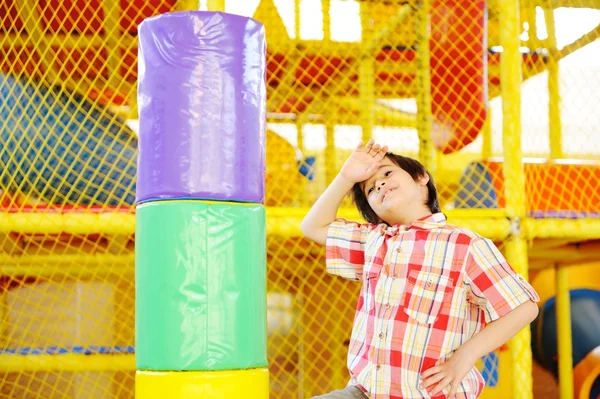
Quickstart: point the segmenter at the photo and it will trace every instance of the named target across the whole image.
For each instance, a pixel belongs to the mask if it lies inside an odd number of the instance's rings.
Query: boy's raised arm
[[[375,173],[379,164],[378,163],[385,155],[387,151],[387,146],[382,147],[371,140],[363,147],[362,141],[356,148],[345,163],[340,172],[329,186],[312,207],[303,220],[301,227],[303,234],[308,238],[322,245],[325,245],[329,226],[336,218],[337,211],[344,197],[351,189],[355,183],[365,181]]]
[[[315,203],[302,221],[301,228],[304,235],[318,244],[325,245],[329,226],[336,219],[337,211],[344,197],[352,187],[354,183],[350,181],[338,174],[333,181]]]

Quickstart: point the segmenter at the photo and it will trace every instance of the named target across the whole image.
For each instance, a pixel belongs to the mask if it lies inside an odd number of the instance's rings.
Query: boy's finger
[[[387,146],[383,146],[376,155],[375,158],[376,160],[380,160],[384,158],[386,156],[387,152]]]
[[[430,368],[421,374],[421,379],[424,379],[432,375],[437,373],[442,370],[442,367],[438,365],[431,368]]]
[[[379,145],[375,144],[371,146],[367,146],[366,151],[368,154],[373,156],[377,154],[378,150],[378,146]]]
[[[358,146],[357,144],[356,150],[360,150],[362,149],[364,145],[363,141],[359,141]]]
[[[375,162],[375,163],[370,166],[369,166],[367,170],[370,172],[373,172],[381,165],[377,162]]]
[[[448,378],[444,378],[434,389],[431,393],[431,396],[434,396],[443,390],[444,387],[448,386],[448,385],[450,382]]]
[[[457,392],[459,383],[457,382],[452,382],[451,386],[451,390],[448,397],[451,398],[455,398],[456,392]]]
[[[421,389],[430,387],[432,385],[436,383],[437,383],[445,377],[442,373],[438,373],[426,379],[422,380],[421,384]]]
[[[380,145],[378,144],[374,144],[372,148],[370,149],[369,153],[370,155],[377,156],[380,150]]]

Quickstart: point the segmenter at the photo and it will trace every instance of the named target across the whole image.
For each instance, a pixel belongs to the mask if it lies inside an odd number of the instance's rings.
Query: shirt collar
[[[430,229],[442,226],[446,224],[446,217],[443,213],[439,212],[438,213],[434,213],[425,217],[418,219],[409,225],[409,227],[419,227],[421,228]]]
[[[421,218],[416,220],[408,225],[404,225],[398,224],[391,226],[384,224],[379,224],[379,232],[382,234],[386,234],[392,236],[397,235],[399,230],[410,230],[411,228],[430,229],[443,226],[446,224],[446,217],[443,213],[439,212]]]

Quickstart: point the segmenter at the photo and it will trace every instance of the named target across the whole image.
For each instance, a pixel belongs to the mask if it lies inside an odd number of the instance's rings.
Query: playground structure
[[[565,115],[565,73],[592,76],[598,64],[575,70],[561,63],[595,45],[600,30],[596,25],[559,49],[553,10],[598,7],[591,1],[502,2],[497,1],[369,2],[339,2],[324,0],[321,37],[303,38],[300,2],[295,0],[293,28],[285,25],[272,1],[261,1],[253,16],[266,25],[267,39],[267,204],[268,315],[271,398],[306,397],[344,385],[347,378],[344,359],[357,286],[323,274],[323,250],[301,238],[299,223],[308,206],[336,172],[348,152],[346,140],[380,135],[395,149],[419,157],[435,175],[450,222],[471,228],[495,240],[518,271],[533,278],[554,267],[557,274],[536,289],[556,284],[556,293],[541,304],[550,313],[555,295],[559,335],[557,364],[553,364],[550,346],[535,355],[547,355],[547,368],[560,371],[560,397],[591,397],[599,374],[597,349],[572,357],[571,335],[577,338],[595,324],[574,323],[572,335],[569,312],[579,313],[577,299],[570,304],[569,288],[590,290],[586,308],[598,306],[597,287],[589,279],[599,257],[600,215],[598,123],[578,121],[584,131],[571,138],[577,115]],[[0,217],[0,267],[3,298],[0,365],[0,397],[133,397],[133,242],[137,136],[125,120],[137,119],[136,82],[137,25],[148,16],[197,7],[189,1],[82,2],[0,1],[0,44],[3,54],[0,81],[0,187],[3,196]],[[483,397],[529,397],[532,391],[530,337],[527,330],[481,363],[488,386]],[[527,109],[521,110],[520,87],[542,77],[545,96],[529,96],[545,106],[547,146],[531,143]],[[354,42],[332,37],[343,7],[355,7],[360,37]],[[536,37],[538,6],[543,13],[548,39]],[[588,263],[587,272],[568,277],[570,269]],[[503,108],[491,115],[491,103],[501,96]],[[598,104],[598,93],[588,89],[588,103]],[[583,143],[577,151],[569,151],[573,140]],[[357,217],[348,204],[345,216]],[[209,0],[208,7],[218,9],[223,6]],[[349,126],[359,126],[358,137]],[[499,130],[494,117],[504,122]],[[501,149],[493,143],[501,136]]]

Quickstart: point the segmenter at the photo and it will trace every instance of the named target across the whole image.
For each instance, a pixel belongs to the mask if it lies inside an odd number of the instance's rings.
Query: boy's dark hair
[[[386,157],[406,172],[416,181],[427,174],[430,178],[427,184],[428,194],[427,205],[433,214],[441,211],[439,203],[437,190],[432,176],[420,162],[412,158],[394,154],[395,153],[387,153]],[[377,224],[382,222],[380,220],[368,203],[367,198],[363,190],[362,181],[354,185],[352,189],[352,194],[353,200],[359,211],[365,220],[370,223]]]

